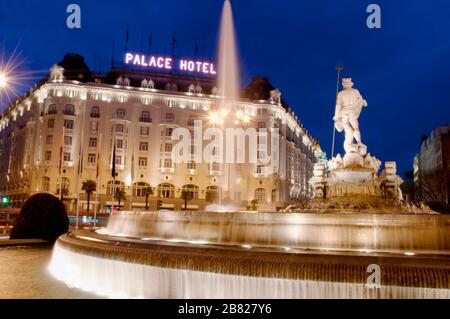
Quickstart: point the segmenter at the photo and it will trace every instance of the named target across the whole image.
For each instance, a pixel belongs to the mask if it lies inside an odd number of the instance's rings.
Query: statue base
[[[381,165],[381,161],[367,153],[367,149],[356,145],[342,158],[339,154],[328,162],[327,164],[323,163],[316,164],[314,170],[314,175],[310,182],[315,191],[315,196],[313,201],[309,205],[309,209],[327,209],[333,207],[337,209],[348,209],[352,207],[355,209],[362,209],[365,207],[374,209],[389,208],[396,208],[403,199],[400,186],[404,182],[396,173],[396,162],[386,162],[384,171],[379,175],[378,174]]]

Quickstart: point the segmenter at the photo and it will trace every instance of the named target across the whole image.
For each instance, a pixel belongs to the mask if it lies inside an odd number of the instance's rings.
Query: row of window
[[[168,183],[165,183],[158,185],[156,195],[161,198],[174,198],[175,192],[175,186]],[[145,197],[145,189],[151,188],[150,184],[143,182],[133,183],[133,196],[140,197]],[[125,191],[125,184],[120,181],[109,181],[107,185],[107,195],[113,195],[118,190]],[[189,193],[192,199],[199,199],[199,187],[191,184],[189,185],[185,185],[181,188],[183,193]],[[259,188],[255,190],[255,198],[258,202],[262,203],[266,201],[266,190],[263,188]],[[57,191],[62,188],[64,192],[68,192],[69,188],[69,179],[63,176],[62,181],[62,185],[59,184],[60,179],[58,177],[57,186]],[[42,191],[50,191],[50,177],[42,177]],[[217,197],[221,190],[215,186],[209,186],[206,190],[206,194],[215,194]],[[271,193],[271,200],[275,202],[277,198],[278,191],[274,188]],[[240,193],[236,191],[234,200],[240,200]]]

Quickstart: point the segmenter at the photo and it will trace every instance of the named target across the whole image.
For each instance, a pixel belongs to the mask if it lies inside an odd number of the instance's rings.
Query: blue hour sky
[[[293,108],[313,136],[319,139],[325,151],[331,154],[332,118],[334,111],[336,77],[335,66],[338,59],[345,62],[344,77],[351,77],[369,104],[360,118],[363,139],[372,154],[383,161],[397,160],[401,174],[412,168],[412,160],[419,147],[421,135],[430,133],[433,128],[450,123],[450,0],[396,0],[392,1],[338,0],[296,1],[286,0],[232,0],[235,18],[243,83],[247,83],[254,75],[267,75],[273,84],[281,90],[285,99]],[[223,2],[219,0],[179,0],[79,1],[0,0],[0,45],[8,55],[17,45],[25,62],[24,69],[42,71],[42,76],[51,65],[61,60],[66,52],[81,53],[91,68],[107,65],[111,59],[112,45],[114,40],[116,60],[121,59],[125,44],[125,29],[129,24],[129,48],[139,51],[141,47],[147,50],[149,34],[152,35],[152,51],[159,54],[170,53],[173,33],[177,36],[177,54],[185,56],[194,56],[194,42],[198,42],[199,55],[206,58],[215,56],[220,15]],[[380,4],[382,12],[382,29],[373,31],[366,26],[366,8],[371,3]],[[71,2],[81,5],[81,30],[71,30],[66,27],[66,8]],[[337,151],[342,152],[342,136],[337,137]],[[28,88],[26,83],[21,90]]]

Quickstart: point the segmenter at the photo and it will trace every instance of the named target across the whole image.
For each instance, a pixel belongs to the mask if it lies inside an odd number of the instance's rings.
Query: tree
[[[147,212],[148,208],[148,200],[149,196],[152,196],[153,194],[153,188],[151,187],[147,187],[142,190],[142,195],[144,195],[146,200],[145,205],[145,209]]]
[[[118,202],[118,207],[120,210],[121,202],[126,200],[126,195],[124,190],[120,189],[116,189],[116,191],[114,195],[114,197]]]
[[[187,210],[187,202],[188,200],[192,200],[194,196],[193,197],[193,192],[189,191],[183,190],[181,194],[181,198],[184,199],[184,209]]]
[[[84,181],[82,185],[82,190],[86,192],[87,198],[87,212],[89,212],[90,206],[90,197],[92,193],[96,191],[96,182],[91,180],[86,180],[88,181]]]

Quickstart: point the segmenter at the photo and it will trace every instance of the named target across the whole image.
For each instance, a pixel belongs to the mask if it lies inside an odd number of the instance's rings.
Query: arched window
[[[91,112],[91,117],[98,118],[100,117],[100,111],[98,106],[93,106]]]
[[[122,191],[126,190],[125,189],[125,184],[121,181],[117,181],[109,181],[107,185],[107,195],[113,196],[111,195],[115,194],[118,189]]]
[[[202,92],[202,87],[199,85],[197,85],[195,89],[196,93],[201,94]]]
[[[199,187],[195,185],[184,185],[182,189],[183,192],[187,192],[192,194],[192,199],[198,199],[199,191]]]
[[[188,89],[189,94],[190,93],[194,93],[195,91],[195,85],[193,84],[191,84]]]
[[[144,195],[143,190],[150,187],[150,184],[143,182],[136,182],[138,183],[134,183],[133,188],[133,196],[138,197],[144,197]]]
[[[57,188],[56,193],[59,194],[60,194],[61,189],[63,194],[68,194],[69,192],[70,181],[69,180],[67,177],[62,177],[62,185],[60,185],[61,178],[58,178],[57,183]]]
[[[66,104],[68,105],[65,105],[64,112],[62,112],[66,115],[75,115],[75,109],[74,105],[70,104]]]
[[[174,196],[175,191],[175,187],[171,184],[164,183],[166,184],[162,184],[158,185],[158,197],[163,198],[173,198]]]
[[[50,190],[50,178],[46,176],[45,175],[42,179],[42,191],[47,192]]]
[[[126,114],[126,113],[125,109],[120,108],[116,110],[116,116],[119,118],[124,118]]]
[[[264,203],[266,200],[266,193],[264,188],[259,188],[255,190],[255,199],[260,203]]]

